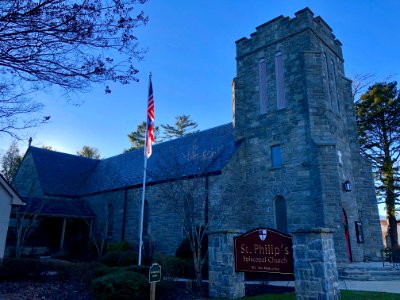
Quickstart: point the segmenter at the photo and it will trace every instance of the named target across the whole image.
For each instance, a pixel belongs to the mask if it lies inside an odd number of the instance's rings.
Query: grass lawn
[[[378,299],[387,300],[400,300],[400,294],[396,294],[379,292],[355,291],[341,290],[341,299],[344,300],[348,299],[351,300],[374,300]],[[257,296],[241,298],[247,300],[295,300],[295,295],[293,292],[292,294],[270,295]]]

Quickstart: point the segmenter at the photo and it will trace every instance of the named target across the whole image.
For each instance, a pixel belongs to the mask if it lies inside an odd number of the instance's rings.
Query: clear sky
[[[144,119],[147,104],[148,74],[152,71],[155,106],[156,124],[173,123],[175,115],[188,114],[199,123],[200,130],[231,122],[231,83],[236,71],[235,52],[235,41],[243,37],[249,37],[256,27],[280,15],[293,17],[296,11],[309,7],[316,16],[320,16],[329,24],[337,38],[342,42],[346,74],[350,79],[356,74],[372,73],[376,75],[377,80],[391,75],[394,80],[400,80],[400,28],[399,21],[400,1],[394,0],[371,1],[365,0],[320,0],[316,1],[284,0],[217,0],[211,1],[189,0],[150,0],[141,7],[150,18],[148,25],[136,31],[141,47],[149,49],[144,60],[135,65],[140,71],[139,77],[140,81],[126,86],[112,85],[112,93],[107,96],[104,92],[104,86],[95,86],[89,93],[77,95],[72,100],[77,106],[66,100],[56,92],[44,94],[39,94],[35,97],[46,105],[42,115],[51,115],[50,123],[25,133],[26,138],[33,136],[33,146],[51,146],[60,151],[74,154],[85,145],[98,148],[102,157],[107,157],[119,154],[130,145],[127,136]],[[0,155],[9,148],[10,141],[8,137],[0,136]],[[24,151],[28,145],[26,141],[20,143],[20,148]]]

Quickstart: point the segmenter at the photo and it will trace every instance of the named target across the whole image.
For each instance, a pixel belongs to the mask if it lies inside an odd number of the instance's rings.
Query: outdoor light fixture
[[[352,190],[352,186],[350,182],[351,181],[345,181],[343,184],[344,191],[349,192]]]

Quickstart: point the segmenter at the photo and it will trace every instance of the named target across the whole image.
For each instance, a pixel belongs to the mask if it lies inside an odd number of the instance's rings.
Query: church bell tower
[[[370,166],[360,155],[358,143],[350,80],[345,77],[341,44],[325,21],[320,17],[315,17],[311,9],[305,8],[295,14],[294,18],[280,16],[256,28],[249,38],[242,38],[236,42],[237,74],[233,82],[233,106],[235,138],[244,148],[243,154],[251,180],[247,183],[251,200],[257,207],[258,216],[248,227],[271,227],[288,233],[307,228],[329,228],[334,232],[337,261],[362,261],[366,259],[377,259],[377,254],[382,245],[377,206]],[[363,232],[362,241],[359,235],[360,229],[357,224],[361,224]]]

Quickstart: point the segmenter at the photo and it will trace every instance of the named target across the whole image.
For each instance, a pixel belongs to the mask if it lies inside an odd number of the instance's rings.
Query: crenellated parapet
[[[342,60],[343,60],[342,55],[341,43],[335,36],[330,27],[320,16],[314,17],[314,13],[309,8],[305,8],[295,13],[295,18],[280,16],[255,28],[256,32],[252,33],[249,38],[244,37],[236,41],[237,51],[237,59],[239,59],[243,56],[259,50],[264,47],[272,46],[275,44],[281,43],[286,39],[290,38],[305,31],[310,31],[324,44]],[[312,48],[303,50],[313,50]]]

